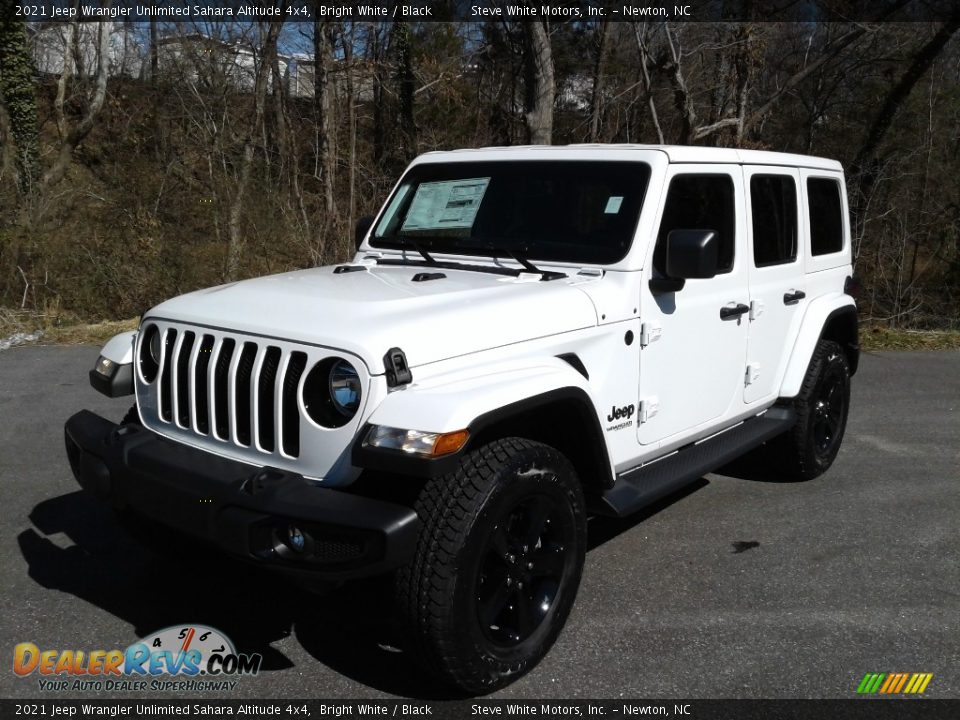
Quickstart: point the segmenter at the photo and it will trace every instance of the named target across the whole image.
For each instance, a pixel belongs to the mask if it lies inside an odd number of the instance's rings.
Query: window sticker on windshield
[[[444,228],[471,228],[490,180],[486,177],[448,181],[421,183],[417,189],[401,228],[401,232],[415,230],[430,230]]]
[[[621,207],[624,197],[622,196],[611,196],[608,200],[604,212],[606,214],[617,214]]]

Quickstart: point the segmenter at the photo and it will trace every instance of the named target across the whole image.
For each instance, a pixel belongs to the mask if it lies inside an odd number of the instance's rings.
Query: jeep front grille
[[[266,454],[280,453],[292,459],[300,456],[300,416],[297,394],[301,377],[307,365],[307,353],[258,340],[233,338],[211,333],[167,327],[162,332],[157,395],[157,415],[162,423],[241,447],[254,449]]]

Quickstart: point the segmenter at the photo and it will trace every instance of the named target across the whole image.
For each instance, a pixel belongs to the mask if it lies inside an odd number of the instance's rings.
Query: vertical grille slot
[[[235,408],[236,434],[238,442],[242,445],[247,446],[251,445],[251,412],[252,396],[251,392],[252,380],[252,373],[257,352],[257,344],[250,342],[245,342],[241,348],[235,383]]]
[[[176,344],[177,331],[169,328],[165,334],[164,340],[161,351],[161,362],[160,395],[159,400],[161,421],[172,422],[172,401],[171,384],[172,380],[173,350]]]
[[[176,355],[175,380],[177,424],[185,428],[190,427],[190,386],[191,382],[190,371],[190,359],[195,339],[195,332],[185,331]]]
[[[195,426],[200,433],[205,434],[210,433],[209,410],[209,368],[214,342],[213,335],[203,335],[201,339],[194,372],[195,422]]]
[[[230,390],[229,383],[229,370],[236,344],[234,339],[224,339],[221,345],[214,370],[214,400],[215,422],[214,431],[217,438],[223,440],[229,440],[229,394]]]
[[[157,331],[153,352],[159,352],[154,379],[148,383],[139,369],[135,376],[144,424],[161,435],[259,466],[297,468],[297,459],[309,458],[310,468],[327,460],[325,449],[306,442],[302,436],[308,430],[302,418],[301,386],[307,380],[314,384],[309,375],[312,367],[323,365],[327,371],[336,359],[324,351],[283,339],[248,334],[156,318],[149,322]],[[329,394],[326,372],[317,378],[316,389],[322,399]],[[321,477],[326,471],[319,467],[316,471]]]
[[[300,415],[298,406],[297,391],[301,377],[307,364],[307,355],[302,352],[296,351],[291,353],[283,380],[281,391],[281,419],[282,434],[281,441],[281,450],[289,456],[298,457],[299,453]]]
[[[274,398],[276,390],[276,382],[281,356],[281,350],[277,347],[271,346],[266,349],[259,374],[257,390],[258,442],[261,449],[267,452],[273,452],[275,448],[275,433]]]

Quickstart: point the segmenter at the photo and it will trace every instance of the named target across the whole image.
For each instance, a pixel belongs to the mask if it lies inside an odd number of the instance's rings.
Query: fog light
[[[290,525],[287,533],[287,544],[295,553],[301,553],[304,551],[306,544],[306,538],[302,531],[297,527],[293,525]]]

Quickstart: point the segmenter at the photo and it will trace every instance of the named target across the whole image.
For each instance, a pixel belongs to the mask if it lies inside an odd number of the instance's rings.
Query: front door
[[[642,334],[640,400],[637,437],[641,444],[674,444],[721,421],[741,408],[748,324],[748,291],[741,167],[734,165],[710,165],[672,165],[667,176],[667,191],[661,210],[658,234],[644,273],[646,279],[666,276],[666,237],[672,229],[709,229],[719,234],[719,273],[711,279],[687,279],[683,288],[674,292],[654,292],[645,282],[641,304]]]

